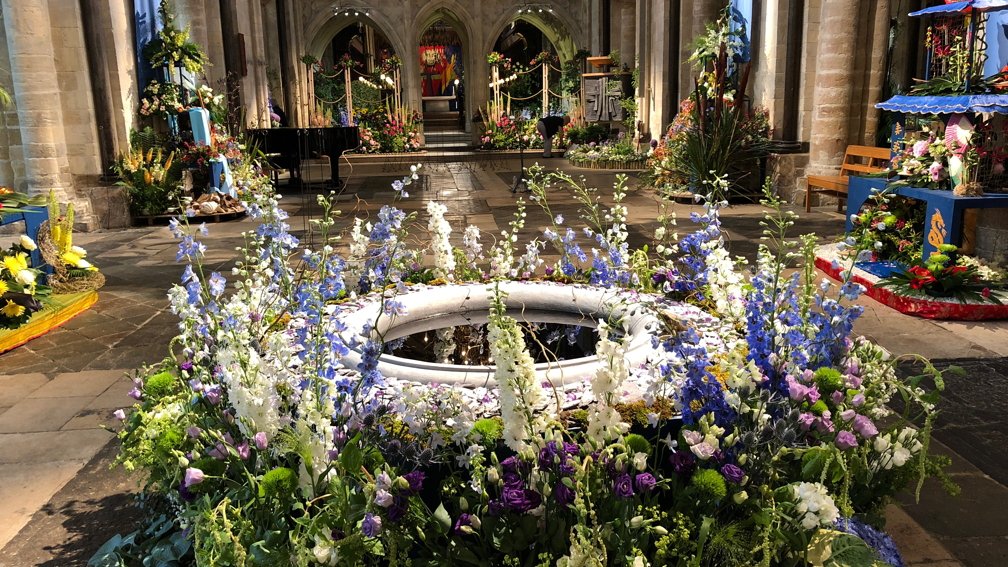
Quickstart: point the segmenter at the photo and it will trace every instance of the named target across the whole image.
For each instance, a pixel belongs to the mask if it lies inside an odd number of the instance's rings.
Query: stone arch
[[[404,58],[410,53],[402,36],[394,31],[396,28],[378,9],[368,8],[368,15],[358,10],[358,15],[345,16],[341,13],[332,15],[306,34],[311,39],[307,46],[307,53],[320,60],[328,44],[336,34],[351,25],[362,22],[376,29],[384,35],[400,58]]]
[[[417,12],[413,20],[412,35],[409,39],[411,50],[406,52],[411,55],[404,58],[404,67],[407,71],[408,83],[403,89],[408,89],[410,102],[417,110],[421,108],[421,90],[419,60],[419,48],[421,36],[428,28],[439,20],[443,20],[451,26],[460,37],[465,64],[464,79],[466,83],[467,101],[465,112],[467,125],[474,115],[474,108],[485,101],[486,93],[479,78],[486,74],[484,53],[480,52],[478,48],[482,39],[478,34],[480,30],[474,28],[469,24],[478,20],[462,3],[452,0],[437,0],[426,4]]]
[[[519,14],[509,13],[503,14],[491,28],[492,32],[486,40],[484,51],[488,53],[493,50],[496,42],[499,37],[512,22],[519,20],[525,21],[539,29],[555,47],[562,62],[571,59],[582,44],[571,30],[580,30],[561,9],[554,8],[552,12],[536,12]]]

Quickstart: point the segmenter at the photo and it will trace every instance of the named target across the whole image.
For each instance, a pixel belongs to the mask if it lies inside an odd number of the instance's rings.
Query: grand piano
[[[321,156],[328,156],[331,170],[331,183],[336,186],[340,185],[339,170],[339,158],[344,151],[355,148],[359,145],[359,131],[357,127],[326,127],[304,128],[281,127],[264,129],[249,129],[247,133],[252,142],[257,145],[259,150],[270,157],[274,166],[281,169],[287,169],[291,172],[290,183],[296,185],[301,185],[304,181],[301,174],[302,161]]]

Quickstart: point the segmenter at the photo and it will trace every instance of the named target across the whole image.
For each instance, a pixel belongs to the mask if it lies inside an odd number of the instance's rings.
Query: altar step
[[[441,151],[450,150],[463,151],[471,149],[472,143],[471,134],[457,129],[457,123],[456,128],[449,130],[437,130],[432,132],[425,129],[425,141],[427,150],[437,150]]]
[[[428,133],[432,132],[453,131],[458,130],[459,124],[458,119],[460,115],[456,112],[425,112],[423,116],[424,122],[424,130]]]

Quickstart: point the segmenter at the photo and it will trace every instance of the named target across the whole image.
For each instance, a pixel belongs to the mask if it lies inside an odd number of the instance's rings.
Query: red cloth
[[[944,320],[981,320],[1008,319],[1008,305],[986,304],[966,304],[955,301],[944,301],[937,299],[928,299],[898,295],[893,290],[875,286],[862,276],[854,275],[851,280],[866,287],[866,295],[877,301],[902,313],[929,319]],[[834,279],[841,281],[840,268],[834,268],[831,261],[817,256],[815,263],[816,267]]]

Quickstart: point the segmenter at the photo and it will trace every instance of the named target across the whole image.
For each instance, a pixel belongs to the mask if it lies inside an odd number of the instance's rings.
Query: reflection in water
[[[383,352],[404,358],[426,362],[460,365],[491,365],[490,353],[487,342],[487,324],[473,324],[429,330],[405,336],[385,344]],[[520,323],[526,345],[535,363],[553,362],[595,355],[596,334],[594,327],[582,325],[536,322]]]

